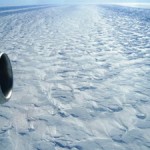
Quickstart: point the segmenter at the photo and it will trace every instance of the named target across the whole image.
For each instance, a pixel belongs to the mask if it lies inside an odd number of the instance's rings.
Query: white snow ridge
[[[134,8],[120,6],[98,5],[72,6],[67,5],[65,6],[50,6],[6,8],[0,8],[0,45],[1,51],[6,52],[9,56],[12,62],[14,77],[14,83],[13,96],[10,101],[0,106],[0,150],[150,150],[150,15],[150,9]]]

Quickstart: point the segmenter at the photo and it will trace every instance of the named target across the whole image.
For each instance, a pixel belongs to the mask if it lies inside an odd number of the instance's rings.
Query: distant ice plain
[[[150,14],[150,9],[135,8],[111,5],[93,5],[81,6],[77,6],[37,6],[7,10],[0,10],[0,43],[1,51],[5,52],[11,57],[14,73],[14,87],[12,99],[7,103],[0,106],[0,150],[101,150],[150,150]]]
[[[122,6],[126,6],[130,7],[141,8],[150,9],[150,3],[119,3],[116,5]]]

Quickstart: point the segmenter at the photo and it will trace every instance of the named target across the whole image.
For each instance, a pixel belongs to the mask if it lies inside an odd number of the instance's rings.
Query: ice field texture
[[[0,8],[0,51],[8,54],[12,63],[14,75],[14,85],[13,94],[11,100],[4,104],[0,104],[0,150],[150,150],[150,9],[138,8],[133,8],[124,6],[106,5],[79,5],[47,6],[43,6],[38,6],[6,7]]]

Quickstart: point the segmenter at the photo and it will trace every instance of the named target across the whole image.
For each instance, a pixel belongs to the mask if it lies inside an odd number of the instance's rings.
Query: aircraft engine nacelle
[[[3,53],[1,53],[0,56],[0,102],[1,104],[7,102],[10,98],[12,94],[13,82],[13,73],[11,63],[9,58],[7,54]]]

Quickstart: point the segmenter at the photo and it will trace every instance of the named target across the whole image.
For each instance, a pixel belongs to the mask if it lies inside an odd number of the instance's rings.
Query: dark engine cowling
[[[11,63],[9,58],[7,54],[3,53],[1,53],[0,56],[0,102],[1,104],[7,102],[10,98],[12,94],[13,84],[13,73]]]

